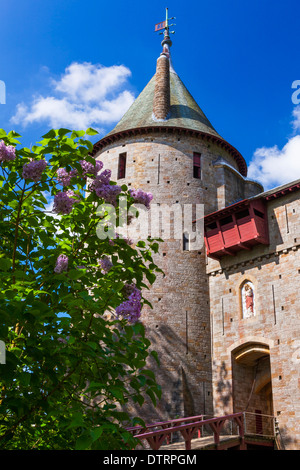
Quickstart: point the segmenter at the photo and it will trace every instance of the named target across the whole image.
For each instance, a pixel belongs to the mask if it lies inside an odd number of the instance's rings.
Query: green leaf
[[[97,351],[98,345],[96,342],[88,341],[89,342],[85,343],[95,351],[96,349]]]
[[[146,274],[146,276],[148,280],[151,283],[149,284],[153,284],[154,283],[156,279],[156,275],[149,271],[147,271]]]
[[[141,406],[142,406],[145,400],[144,399],[142,395],[135,395],[133,398],[133,400],[139,404]]]
[[[103,427],[97,427],[99,428],[95,428],[90,431],[91,436],[92,440],[92,442],[94,442],[100,438],[104,430]]]
[[[7,271],[11,268],[12,264],[11,260],[6,258],[0,258],[0,270],[3,271]]]
[[[71,422],[67,427],[67,429],[70,429],[78,427],[83,427],[84,425],[83,414],[78,412],[73,417]]]
[[[68,272],[68,277],[73,280],[76,280],[82,277],[86,274],[85,271],[86,270],[81,270],[73,269]]]
[[[158,353],[155,351],[151,351],[151,353],[150,353],[153,358],[154,356],[154,358],[156,361],[158,365],[160,365],[159,356],[158,358]]]
[[[138,334],[144,335],[145,329],[143,324],[141,323],[134,323],[136,324],[132,325],[133,331],[134,329],[135,334],[140,335]]]
[[[63,128],[60,128],[58,131],[58,135],[62,137],[63,136],[71,132],[71,130]]]
[[[47,139],[51,139],[56,137],[57,133],[55,130],[51,129],[49,132],[42,136],[42,138]]]
[[[147,389],[146,391],[147,395],[151,398],[151,400],[154,405],[155,407],[157,403],[156,397],[152,390],[153,389]]]
[[[89,448],[92,444],[93,442],[93,438],[90,433],[91,432],[87,431],[79,437],[76,442],[75,446],[75,450],[85,450]]]
[[[85,131],[83,130],[78,131],[74,130],[73,129],[71,136],[72,139],[81,137],[85,135]]]
[[[13,137],[11,138],[20,137],[22,136],[13,130],[8,133],[8,137]]]
[[[88,128],[86,131],[86,134],[91,136],[96,135],[98,134],[98,130],[97,132],[96,130],[92,128]]]
[[[144,420],[138,417],[134,417],[132,423],[133,426],[135,426],[139,425],[145,428],[146,428],[146,424]]]
[[[123,400],[124,396],[123,397],[123,392],[120,388],[116,387],[109,387],[109,390],[111,394],[119,400]]]
[[[155,375],[153,371],[152,370],[148,370],[144,369],[143,372],[143,374],[149,377],[154,380],[155,380]]]

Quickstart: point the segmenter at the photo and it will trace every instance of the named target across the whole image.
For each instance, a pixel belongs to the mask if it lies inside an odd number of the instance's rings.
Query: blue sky
[[[165,7],[169,8],[170,16],[176,16],[171,52],[174,68],[197,102],[206,114],[220,135],[240,151],[249,165],[249,176],[260,180],[267,188],[300,178],[300,105],[292,100],[292,83],[300,79],[299,33],[300,3],[295,0],[277,1],[255,0],[242,2],[234,0],[189,1],[169,0],[168,4],[155,0],[151,2],[127,1],[38,0],[2,0],[0,39],[1,48],[0,79],[6,84],[6,104],[0,104],[0,127],[7,131],[14,129],[22,135],[24,145],[33,144],[52,127],[82,128],[91,126],[99,129],[100,137],[109,132],[155,73],[156,60],[161,51],[161,36],[154,32],[154,25],[165,19]]]

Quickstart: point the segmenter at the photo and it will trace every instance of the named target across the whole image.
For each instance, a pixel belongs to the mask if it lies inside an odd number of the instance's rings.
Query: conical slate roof
[[[239,171],[243,176],[247,176],[247,165],[241,154],[218,134],[204,113],[198,105],[174,70],[170,60],[170,105],[168,114],[165,119],[156,119],[153,110],[156,74],[150,81],[112,131],[94,145],[93,154],[95,154],[105,146],[125,136],[140,134],[143,132],[151,133],[152,132],[187,132],[213,142],[217,143],[220,147],[224,148],[233,156],[237,163]]]
[[[108,136],[116,133],[132,129],[147,127],[175,127],[198,131],[220,137],[208,119],[193,98],[177,74],[170,70],[170,95],[171,101],[170,111],[166,120],[156,120],[153,114],[153,106],[155,82],[155,74],[153,77],[116,126],[108,135]]]

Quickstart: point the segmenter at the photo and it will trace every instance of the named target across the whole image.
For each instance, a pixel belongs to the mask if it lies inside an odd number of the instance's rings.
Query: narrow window
[[[188,232],[184,232],[183,235],[183,250],[185,251],[189,251],[189,236]]]
[[[119,155],[118,175],[118,179],[125,178],[126,168],[126,153],[123,153]]]
[[[200,179],[201,177],[201,154],[199,153],[194,152],[193,157],[193,177],[196,178]]]

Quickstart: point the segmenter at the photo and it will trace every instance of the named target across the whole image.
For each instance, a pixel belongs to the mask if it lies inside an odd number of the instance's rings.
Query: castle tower
[[[261,188],[245,181],[247,166],[239,152],[219,135],[193,98],[172,66],[170,54],[171,42],[167,25],[162,43],[163,50],[157,60],[156,73],[114,129],[94,145],[94,155],[104,163],[104,167],[112,170],[112,179],[135,189],[142,189],[153,194],[152,206],[174,209],[173,222],[190,205],[203,205],[205,214],[216,211],[242,197],[259,192]],[[211,329],[208,278],[206,272],[207,260],[204,243],[196,249],[191,249],[188,235],[183,233],[181,239],[175,239],[165,233],[160,235],[164,242],[160,244],[160,251],[153,259],[165,274],[159,274],[150,291],[145,291],[144,295],[154,307],[144,306],[141,319],[145,325],[147,337],[151,340],[152,348],[157,351],[161,363],[160,367],[151,364],[162,387],[162,400],[154,410],[150,406],[146,414],[145,407],[140,414],[146,421],[204,414],[212,415],[212,382]],[[230,185],[228,167],[234,176],[234,183]]]

